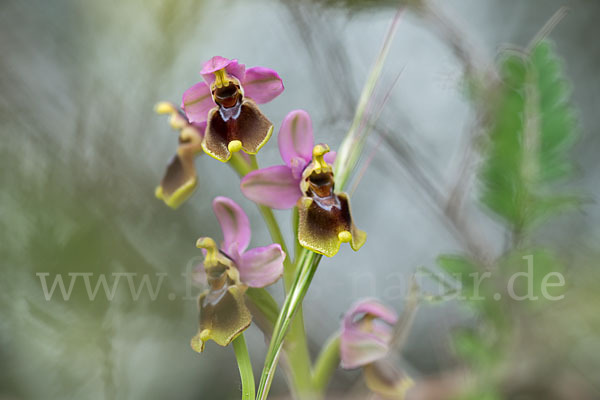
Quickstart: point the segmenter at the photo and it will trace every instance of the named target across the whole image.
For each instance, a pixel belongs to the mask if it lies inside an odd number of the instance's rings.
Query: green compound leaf
[[[483,187],[481,200],[488,208],[502,218],[518,234],[530,229],[537,223],[579,203],[579,197],[571,194],[556,194],[552,185],[571,176],[574,168],[568,154],[577,137],[577,124],[569,100],[570,88],[563,75],[560,62],[548,42],[541,42],[528,54],[509,52],[502,58],[499,69],[502,80],[497,99],[496,110],[489,134],[489,141],[485,150],[485,161],[479,176]]]

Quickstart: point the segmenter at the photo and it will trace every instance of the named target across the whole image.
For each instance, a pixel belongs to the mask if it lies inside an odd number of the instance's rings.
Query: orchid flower
[[[363,367],[364,377],[368,387],[375,393],[386,399],[403,399],[406,392],[412,385],[412,380],[399,371],[390,360],[389,355],[391,348],[391,344],[394,333],[394,325],[399,321],[396,313],[379,302],[372,299],[366,299],[358,302],[348,310],[343,319],[340,340],[340,355],[342,369],[352,369]]]
[[[230,60],[216,55],[204,64],[200,72],[205,82],[199,82],[183,93],[182,106],[189,121],[193,123],[207,123],[202,147],[206,153],[219,160],[225,162],[229,160],[233,152],[241,150],[249,154],[255,154],[270,139],[274,125],[262,114],[257,105],[271,101],[284,91],[282,80],[276,72],[268,68],[254,67],[246,70],[244,65],[235,60]]]
[[[335,152],[330,152],[327,145],[314,145],[312,122],[308,113],[302,110],[296,110],[289,113],[283,121],[278,137],[279,150],[285,165],[273,166],[250,172],[241,180],[241,190],[246,197],[260,204],[279,209],[285,209],[299,206],[299,227],[298,238],[301,245],[313,251],[331,257],[337,253],[342,242],[350,242],[353,249],[358,250],[366,240],[366,234],[355,227],[352,221],[348,196],[344,193],[334,194],[333,172],[330,164],[335,160]]]
[[[248,287],[260,288],[270,285],[279,279],[283,272],[283,262],[286,256],[278,243],[247,250],[251,236],[251,232],[248,217],[240,206],[231,199],[224,197],[216,197],[213,202],[213,210],[222,228],[224,239],[218,248],[213,238],[201,237],[197,242],[197,247],[202,248],[205,256],[204,267],[209,288],[198,299],[200,313],[198,334],[191,341],[192,348],[198,352],[202,352],[206,341],[211,340],[222,346],[226,346],[250,325],[252,317],[245,303],[245,292]]]
[[[206,126],[206,122],[190,122],[186,117],[173,103],[161,102],[156,105],[155,109],[158,114],[170,114],[170,124],[172,128],[179,131],[179,145],[176,153],[169,163],[160,184],[156,189],[155,193],[156,197],[162,200],[169,206],[173,208],[177,208],[190,197],[197,185],[197,179],[194,161],[195,157],[202,152],[202,148],[201,144]]]

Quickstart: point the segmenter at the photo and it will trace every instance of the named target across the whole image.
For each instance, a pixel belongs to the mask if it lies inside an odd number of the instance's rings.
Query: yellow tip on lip
[[[352,240],[352,236],[350,232],[348,231],[341,231],[340,233],[339,231],[338,237],[341,242],[349,242]]]
[[[210,338],[211,334],[210,330],[209,329],[205,329],[198,335],[200,336],[200,340],[205,341],[206,341]]]
[[[242,149],[242,145],[241,141],[237,140],[234,140],[228,143],[228,149],[231,153],[238,152]]]
[[[172,103],[166,102],[160,102],[155,105],[154,109],[156,113],[161,114],[167,114],[176,112],[176,110]]]
[[[193,337],[190,343],[192,348],[195,352],[199,353],[203,352],[205,343],[204,342],[204,341],[200,339],[200,334],[197,334],[197,335]]]

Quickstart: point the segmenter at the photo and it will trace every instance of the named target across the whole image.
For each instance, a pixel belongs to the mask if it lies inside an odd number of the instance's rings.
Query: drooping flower
[[[244,65],[235,60],[230,60],[216,55],[205,63],[201,71],[204,81],[196,84],[183,94],[182,106],[189,121],[196,123],[207,122],[206,131],[202,145],[205,152],[218,160],[225,162],[231,157],[231,153],[241,150],[249,154],[256,154],[272,135],[273,125],[262,113],[256,105],[269,102],[280,94],[284,88],[280,77],[274,70],[261,67],[254,67],[246,70]]]
[[[198,333],[191,341],[192,348],[198,352],[202,352],[206,341],[211,340],[222,346],[226,346],[250,325],[252,317],[245,303],[244,294],[248,287],[260,288],[270,285],[279,279],[283,272],[283,262],[286,256],[278,243],[247,250],[251,236],[248,217],[238,204],[226,197],[216,197],[213,202],[213,209],[222,228],[224,239],[219,248],[213,239],[205,237],[198,239],[197,247],[202,248],[205,255],[204,267],[209,288],[198,299],[200,312]]]
[[[390,354],[392,341],[394,333],[394,325],[399,321],[396,313],[379,302],[372,299],[366,299],[358,302],[350,308],[343,318],[340,342],[340,355],[342,368],[347,369],[363,368],[364,377],[369,389],[386,399],[403,399],[406,392],[413,384],[412,380],[399,370],[391,360]]]
[[[393,333],[393,326],[399,321],[396,313],[374,299],[365,299],[356,303],[348,310],[343,319],[342,326],[342,333],[340,341],[341,351],[341,367],[347,369],[354,369],[368,364],[386,356],[389,350],[389,346]]]
[[[335,194],[332,168],[328,165],[335,160],[335,152],[329,152],[329,147],[325,145],[314,146],[312,123],[309,114],[302,110],[296,110],[289,113],[284,119],[278,137],[278,143],[281,156],[285,164],[252,171],[242,179],[241,190],[246,197],[260,204],[279,209],[285,209],[298,206],[300,220],[298,237],[301,244],[311,250],[330,257],[338,253],[341,242],[351,242],[353,250],[358,250],[366,239],[366,234],[355,227],[352,221],[348,196],[343,193]]]
[[[194,163],[195,157],[202,152],[202,148],[201,144],[206,126],[206,122],[190,122],[183,113],[176,106],[171,103],[165,102],[159,102],[155,108],[156,112],[160,114],[170,114],[170,124],[172,128],[179,131],[179,135],[178,139],[179,143],[176,153],[169,163],[160,184],[156,189],[155,193],[156,197],[162,200],[170,207],[176,208],[189,198],[194,191],[197,185],[197,180],[196,171]]]

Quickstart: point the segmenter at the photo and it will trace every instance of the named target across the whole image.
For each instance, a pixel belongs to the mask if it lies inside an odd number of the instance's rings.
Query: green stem
[[[304,250],[300,257],[303,263],[298,266],[295,280],[290,291],[287,295],[283,306],[274,329],[273,334],[266,357],[260,382],[258,392],[258,396],[259,400],[266,400],[269,392],[283,344],[284,339],[296,312],[300,307],[303,299],[309,287],[320,260],[321,256],[308,250]]]
[[[247,173],[251,172],[253,169],[249,163],[238,153],[234,153],[228,163],[236,172],[240,178],[244,177]]]
[[[294,377],[296,391],[299,398],[310,397],[312,392],[312,382],[310,370],[311,362],[305,330],[302,308],[300,307],[292,320],[288,337],[285,347],[286,354]]]
[[[260,211],[270,233],[271,237],[274,242],[279,244],[286,255],[284,262],[284,272],[283,276],[286,293],[289,291],[294,277],[294,266],[291,261],[290,254],[287,249],[284,239],[276,219],[271,209],[268,207],[262,205],[258,205]]]
[[[242,385],[242,400],[255,400],[255,385],[251,362],[243,333],[233,340],[233,346],[239,368]]]
[[[302,311],[300,307],[291,324],[286,350],[288,360],[296,392],[300,398],[311,393],[311,378],[310,371],[311,361],[305,331]],[[279,244],[287,256],[284,261],[284,284],[285,292],[288,293],[292,285],[295,273],[295,269],[277,221],[271,209],[262,205],[258,205],[260,211],[274,242]],[[250,156],[249,164],[239,153],[235,153],[230,160],[230,166],[242,177],[259,167],[255,156]],[[251,299],[274,326],[277,316],[272,317],[272,304],[264,298],[264,294],[255,292],[249,289],[248,293]]]
[[[275,325],[279,312],[279,308],[277,303],[267,290],[263,288],[253,288],[249,287],[246,292],[246,295],[256,306],[264,316],[271,325],[271,329]],[[270,334],[270,331],[265,333]]]
[[[318,357],[313,369],[312,380],[313,389],[319,394],[322,395],[331,379],[332,376],[340,363],[340,333],[336,333],[331,336],[323,347]]]

